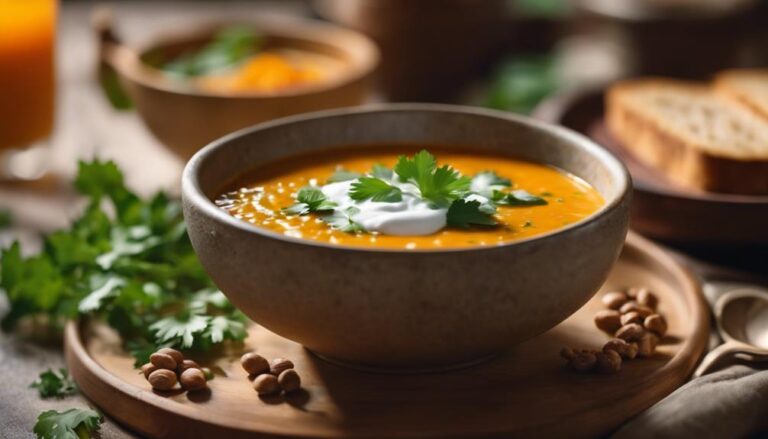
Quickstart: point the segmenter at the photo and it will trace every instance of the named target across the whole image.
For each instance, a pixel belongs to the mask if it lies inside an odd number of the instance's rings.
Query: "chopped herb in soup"
[[[224,193],[216,201],[217,205],[237,218],[288,236],[343,245],[414,249],[448,248],[498,245],[548,232],[578,221],[594,213],[604,203],[598,192],[582,180],[552,167],[495,155],[439,150],[439,159],[427,150],[415,152],[389,149],[352,149],[301,156],[297,159],[276,163],[268,168],[257,170],[254,177]]]
[[[161,67],[170,77],[185,81],[198,88],[211,92],[232,94],[254,92],[274,92],[314,83],[327,79],[340,69],[339,62],[331,57],[312,52],[287,48],[264,48],[263,38],[247,26],[229,26],[216,33],[209,43],[195,50],[184,53],[165,63]]]

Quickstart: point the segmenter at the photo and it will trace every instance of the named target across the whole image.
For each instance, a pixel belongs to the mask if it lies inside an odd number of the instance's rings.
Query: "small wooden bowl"
[[[144,121],[155,136],[182,159],[187,159],[204,145],[225,134],[253,124],[285,116],[317,110],[362,104],[368,97],[372,84],[371,78],[379,62],[379,52],[374,43],[362,34],[309,20],[283,19],[272,18],[238,23],[192,24],[168,34],[151,38],[150,42],[139,47],[124,46],[115,35],[109,14],[103,13],[94,18],[94,27],[99,37],[102,69],[114,69],[122,85]],[[320,82],[273,92],[249,92],[233,94],[213,93],[170,78],[146,62],[148,56],[159,53],[176,54],[186,49],[203,45],[221,28],[233,24],[251,25],[264,39],[264,46],[268,48],[278,47],[314,52],[335,58],[343,65],[339,74]]]

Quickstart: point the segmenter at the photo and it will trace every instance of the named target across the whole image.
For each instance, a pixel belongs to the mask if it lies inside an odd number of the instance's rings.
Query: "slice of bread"
[[[696,83],[652,78],[619,82],[608,90],[606,101],[606,122],[613,135],[640,160],[663,171],[671,180],[683,186],[713,192],[755,194],[768,194],[768,121],[734,100],[724,99],[710,87]]]
[[[748,70],[730,70],[722,72],[716,76],[715,83],[715,89],[723,96],[735,100],[753,111],[768,120],[768,69],[764,70]]]

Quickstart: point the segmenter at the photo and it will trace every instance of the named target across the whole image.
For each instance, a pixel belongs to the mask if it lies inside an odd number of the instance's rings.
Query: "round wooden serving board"
[[[604,122],[604,91],[600,89],[568,91],[545,100],[535,111],[534,116],[548,122],[565,126],[587,136],[615,154],[623,161],[632,175],[634,191],[631,209],[631,227],[645,235],[678,243],[695,243],[715,245],[768,245],[768,195],[746,195],[713,193],[682,187],[672,182],[660,171],[640,161],[610,134]]]
[[[321,360],[297,344],[254,325],[244,345],[211,359],[194,358],[218,371],[216,378],[209,382],[210,390],[202,393],[155,392],[132,365],[133,361],[120,347],[119,339],[106,326],[70,323],[65,333],[67,363],[82,392],[108,415],[141,434],[154,437],[270,437],[287,436],[310,437],[445,437],[456,436],[585,437],[605,434],[674,390],[686,380],[704,350],[709,330],[709,315],[696,282],[687,271],[658,247],[632,233],[603,290],[631,286],[648,286],[661,297],[660,311],[668,318],[670,333],[653,357],[625,363],[622,371],[616,375],[578,374],[567,369],[558,353],[563,346],[599,348],[609,337],[594,328],[593,313],[602,308],[598,295],[565,322],[534,339],[512,348],[509,352],[478,365],[450,372],[403,375],[381,374],[347,369]],[[244,349],[253,350],[269,358],[284,357],[294,360],[305,390],[296,394],[259,399],[237,359]],[[471,326],[471,321],[456,323]]]

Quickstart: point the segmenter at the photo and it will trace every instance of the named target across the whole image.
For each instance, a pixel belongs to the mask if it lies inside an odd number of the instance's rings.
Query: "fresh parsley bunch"
[[[161,193],[144,201],[125,187],[122,174],[113,162],[80,162],[75,187],[88,201],[85,210],[69,229],[57,231],[44,237],[43,249],[38,255],[22,257],[19,244],[15,243],[0,253],[0,285],[9,299],[10,310],[1,321],[3,330],[12,330],[23,320],[45,321],[49,325],[60,328],[67,319],[90,316],[102,319],[119,332],[126,346],[136,358],[138,364],[146,362],[150,353],[162,346],[190,349],[206,349],[225,340],[242,340],[246,337],[245,319],[214,286],[203,270],[191,246],[178,202]]]

